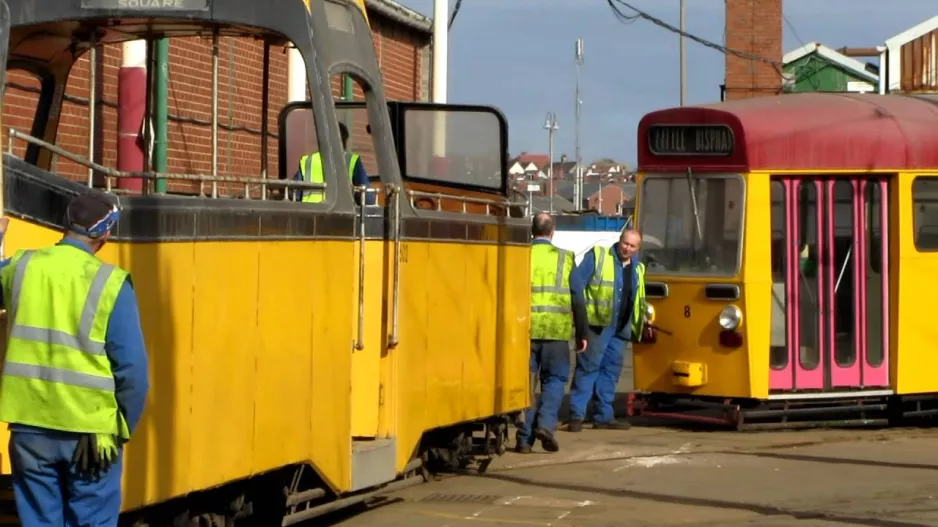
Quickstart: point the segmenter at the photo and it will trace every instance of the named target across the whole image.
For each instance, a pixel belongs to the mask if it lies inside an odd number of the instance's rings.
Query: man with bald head
[[[629,422],[615,420],[613,404],[619,377],[622,369],[626,342],[640,340],[645,320],[644,265],[639,261],[638,252],[641,245],[641,235],[636,229],[624,229],[617,244],[610,247],[593,247],[570,278],[575,297],[585,299],[589,328],[589,344],[585,353],[578,354],[570,398],[570,419],[568,427],[569,432],[580,432],[585,415],[587,403],[594,397],[593,429],[629,429]]]
[[[586,350],[586,307],[582,300],[576,302],[571,287],[571,274],[575,268],[573,253],[555,247],[551,242],[555,224],[550,214],[544,212],[534,215],[532,225],[533,238],[531,257],[531,323],[530,328],[531,350],[530,364],[532,405],[525,413],[523,425],[519,426],[516,438],[516,451],[520,453],[530,453],[535,439],[540,440],[543,448],[549,452],[557,452],[560,448],[553,433],[556,428],[558,416],[570,370],[570,341],[574,336],[575,326],[578,353]],[[534,391],[538,378],[541,383],[541,398],[535,403]]]

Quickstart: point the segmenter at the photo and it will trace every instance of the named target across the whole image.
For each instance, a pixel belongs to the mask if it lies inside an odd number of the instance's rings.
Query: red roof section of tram
[[[647,114],[640,122],[638,132],[638,169],[644,172],[685,170],[688,166],[699,171],[810,170],[867,171],[881,169],[938,169],[938,105],[925,99],[910,96],[815,93],[763,97],[706,105],[665,109]],[[735,138],[733,153],[728,156],[657,156],[650,151],[647,134],[650,126],[663,124],[682,125],[721,124],[729,126]]]

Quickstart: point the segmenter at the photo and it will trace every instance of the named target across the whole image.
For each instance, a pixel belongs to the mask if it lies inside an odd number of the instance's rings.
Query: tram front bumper
[[[707,384],[707,369],[706,364],[697,362],[681,361],[677,360],[672,362],[671,366],[672,378],[672,384],[676,386],[689,387],[699,387]]]

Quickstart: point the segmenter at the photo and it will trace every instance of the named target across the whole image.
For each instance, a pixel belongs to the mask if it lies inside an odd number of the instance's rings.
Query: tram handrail
[[[421,197],[435,199],[435,211],[442,211],[442,199],[450,199],[462,203],[462,214],[468,213],[467,206],[470,203],[486,205],[486,215],[491,215],[491,207],[495,206],[508,208],[513,207],[527,207],[529,200],[516,201],[504,198],[498,199],[481,198],[440,193],[412,190],[407,190],[411,206],[416,208],[415,203],[415,198]]]
[[[119,179],[137,178],[149,180],[166,180],[206,182],[220,182],[241,184],[245,185],[245,197],[250,198],[250,185],[258,185],[263,188],[278,187],[312,190],[327,190],[327,184],[285,179],[273,179],[248,176],[229,176],[173,173],[148,171],[124,171],[105,166],[48,142],[17,130],[11,127],[8,131],[8,151],[12,156],[14,149],[14,140],[17,139],[46,149],[55,154],[66,158],[93,171],[103,173],[106,179],[106,191],[111,192],[116,191],[111,186],[111,178]],[[486,206],[486,215],[490,215],[492,207],[527,207],[529,200],[492,199],[414,190],[406,190],[412,207],[416,198],[423,197],[435,200],[435,209],[442,212],[442,199],[449,199],[462,203],[462,213],[468,213],[468,204],[478,204]],[[217,198],[217,189],[213,188],[213,198]],[[261,200],[266,200],[266,192],[262,192]],[[93,182],[90,178],[87,185],[92,186]],[[283,199],[287,199],[286,191]],[[357,186],[354,191],[360,191]]]
[[[391,333],[388,339],[388,348],[395,348],[399,342],[400,285],[401,265],[401,195],[400,188],[396,186],[389,186],[388,193],[388,201],[393,207],[392,216],[392,226],[391,233],[394,244],[394,268],[392,298],[392,316]]]
[[[374,190],[367,186],[354,186],[353,190],[360,196],[359,217],[359,280],[358,303],[358,316],[357,339],[354,345],[355,350],[362,351],[365,347],[364,337],[365,319],[365,258],[367,209],[366,202],[366,196],[370,190]]]
[[[180,174],[160,172],[150,172],[122,171],[101,165],[85,157],[68,151],[58,146],[19,131],[13,128],[9,128],[8,153],[13,154],[14,139],[19,139],[46,149],[92,170],[103,173],[107,178],[107,191],[112,192],[110,178],[137,178],[155,180],[160,179],[186,181],[238,183],[248,185],[253,184],[263,186],[269,186],[293,188],[300,188],[310,190],[324,190],[328,187],[326,183],[316,183],[303,181],[260,178],[248,176],[227,176],[192,174]]]

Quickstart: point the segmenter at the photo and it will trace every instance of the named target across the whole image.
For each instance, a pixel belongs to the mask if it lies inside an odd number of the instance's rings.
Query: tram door
[[[770,389],[774,391],[843,391],[888,386],[888,213],[887,180],[883,178],[799,178],[772,178],[772,324],[770,363]]]

